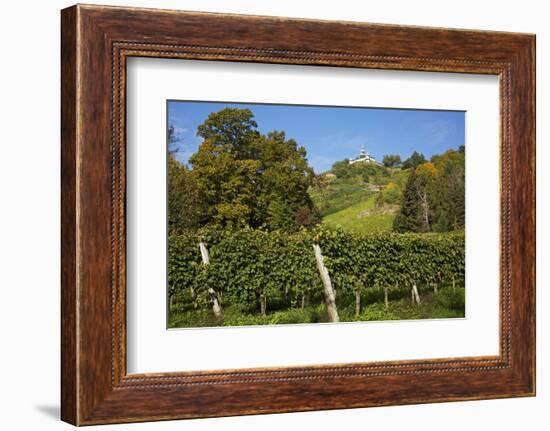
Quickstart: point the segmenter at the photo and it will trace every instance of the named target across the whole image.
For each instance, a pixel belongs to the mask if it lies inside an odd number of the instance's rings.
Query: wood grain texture
[[[245,16],[79,5],[62,11],[62,411],[62,419],[75,425],[372,406],[533,395],[535,390],[535,182],[534,101],[535,39],[533,35]],[[251,62],[493,74],[500,76],[501,134],[501,301],[500,354],[496,357],[443,358],[430,360],[257,369],[126,375],[125,322],[126,269],[125,264],[125,141],[126,58],[136,56]]]
[[[68,9],[62,16],[61,37],[61,197],[61,253],[62,257],[61,276],[61,312],[62,316],[61,335],[61,417],[66,421],[73,423],[77,422],[78,399],[77,390],[77,321],[76,276],[76,214],[77,210],[76,203],[76,70],[77,57],[76,42],[77,29],[76,24],[76,8]]]

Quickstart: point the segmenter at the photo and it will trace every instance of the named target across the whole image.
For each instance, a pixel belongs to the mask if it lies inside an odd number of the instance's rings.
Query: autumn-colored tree
[[[210,114],[203,124],[198,127],[197,134],[204,139],[198,150],[190,159],[192,175],[196,180],[206,208],[206,218],[200,225],[213,224],[221,226],[264,228],[273,229],[292,229],[302,224],[311,224],[318,220],[313,203],[307,191],[313,184],[314,172],[307,162],[305,149],[301,147],[292,139],[286,139],[285,133],[276,131],[263,135],[259,133],[251,111],[247,109],[226,108],[220,111]]]
[[[408,231],[419,232],[435,231],[442,232],[464,229],[465,216],[465,162],[463,147],[457,151],[449,150],[442,154],[433,156],[430,162],[421,163],[412,171],[404,188],[400,211],[394,222],[394,230],[402,232]]]
[[[201,224],[215,224],[224,226],[241,227],[252,225],[257,214],[254,214],[256,185],[260,164],[257,160],[237,158],[237,154],[229,150],[226,144],[216,145],[212,140],[207,139],[200,145],[199,150],[189,159],[192,166],[192,175],[198,185],[205,209],[205,217]]]

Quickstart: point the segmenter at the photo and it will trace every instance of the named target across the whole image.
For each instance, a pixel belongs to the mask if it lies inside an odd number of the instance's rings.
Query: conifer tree
[[[393,229],[398,232],[409,232],[411,231],[415,232],[419,231],[420,220],[421,216],[421,209],[417,194],[417,176],[414,169],[409,176],[403,192],[400,212],[394,220]]]

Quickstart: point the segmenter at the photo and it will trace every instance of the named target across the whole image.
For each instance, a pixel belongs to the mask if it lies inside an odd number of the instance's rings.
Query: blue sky
[[[328,170],[335,161],[356,157],[362,146],[379,161],[387,154],[399,154],[403,160],[416,150],[428,158],[449,149],[456,149],[465,143],[465,113],[461,111],[412,110],[392,109],[309,106],[183,101],[168,101],[168,124],[172,124],[179,140],[177,158],[186,164],[191,155],[196,152],[202,140],[196,134],[197,126],[203,122],[209,114],[227,107],[248,108],[252,111],[261,133],[266,133],[273,130],[285,130],[287,138],[292,138],[307,150],[308,161],[317,173]]]

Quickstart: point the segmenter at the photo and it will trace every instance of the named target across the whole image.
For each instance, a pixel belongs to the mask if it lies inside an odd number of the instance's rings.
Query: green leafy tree
[[[435,193],[437,172],[435,167],[430,161],[425,163],[421,164],[415,169],[416,177],[415,187],[421,211],[419,227],[420,231],[427,232],[431,230],[431,225],[433,218],[433,197]]]
[[[206,206],[205,218],[200,225],[213,224],[220,226],[278,229],[295,229],[301,225],[314,224],[319,220],[308,191],[313,185],[315,175],[307,161],[305,148],[301,147],[292,139],[287,140],[284,132],[276,131],[263,135],[257,131],[257,125],[250,110],[226,108],[210,115],[198,128],[197,134],[204,139],[198,150],[190,159],[192,174],[196,181]]]
[[[217,152],[231,154],[237,159],[243,160],[248,159],[257,159],[255,141],[260,135],[257,129],[257,124],[250,109],[225,108],[217,112],[211,113],[204,122],[197,129],[197,135],[201,137],[206,141],[210,142]]]
[[[194,175],[189,169],[175,158],[174,154],[169,153],[167,162],[168,176],[168,224],[170,233],[178,233],[197,227],[204,219],[204,213],[206,209],[198,184]]]
[[[416,232],[425,232],[429,231],[444,232],[464,229],[465,217],[465,155],[463,149],[449,150],[442,154],[434,155],[429,162],[424,162],[420,164],[412,171],[404,188],[400,211],[394,222],[394,230],[401,232],[411,231]]]
[[[435,216],[434,226],[433,230],[442,232],[452,230],[463,229],[465,221],[465,155],[463,146],[457,151],[449,150],[442,154],[432,157],[432,163],[436,166],[438,174],[436,180],[437,186],[433,197]]]
[[[421,208],[417,193],[418,179],[415,171],[412,171],[408,178],[407,182],[403,191],[401,202],[400,211],[394,220],[393,229],[398,232],[418,232],[421,218]]]
[[[258,184],[257,200],[259,209],[263,224],[271,229],[293,229],[298,225],[315,224],[318,220],[313,202],[308,191],[314,186],[315,176],[313,169],[308,165],[305,148],[301,147],[292,139],[287,140],[284,131],[273,131],[262,137],[258,150],[261,178]]]
[[[423,154],[419,153],[415,150],[410,157],[405,160],[402,164],[402,168],[405,169],[411,169],[409,168],[415,169],[421,164],[426,162],[426,160]]]
[[[239,159],[231,152],[220,151],[218,146],[209,140],[205,140],[200,146],[199,151],[189,159],[193,167],[192,174],[196,181],[206,209],[203,224],[215,224],[221,226],[242,227],[251,225],[256,217],[255,211],[255,203],[256,181],[260,164],[257,160]]]
[[[368,182],[378,183],[383,182],[383,178],[388,178],[389,173],[386,167],[375,163],[364,163],[362,162],[350,164],[348,159],[343,159],[345,160],[335,162],[332,166],[331,172],[339,179],[346,179],[360,177],[365,183]]]
[[[400,165],[401,163],[401,159],[400,155],[396,154],[387,154],[389,155],[384,155],[383,160],[383,162],[384,166],[389,167],[396,167]]]
[[[338,178],[349,178],[353,175],[352,174],[350,167],[349,160],[347,159],[343,159],[345,160],[335,162],[332,166],[331,171]]]

